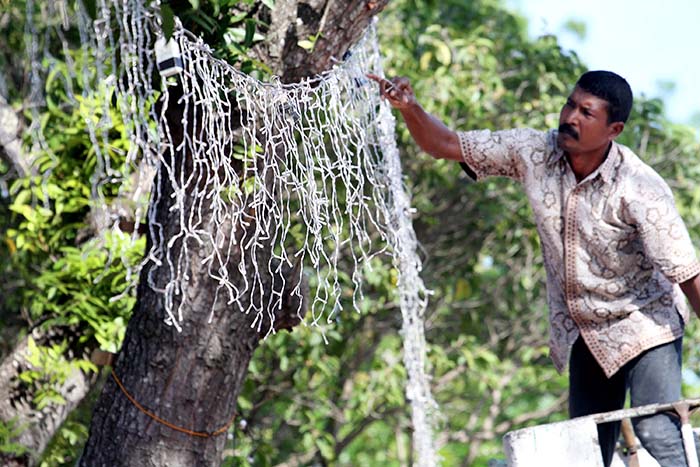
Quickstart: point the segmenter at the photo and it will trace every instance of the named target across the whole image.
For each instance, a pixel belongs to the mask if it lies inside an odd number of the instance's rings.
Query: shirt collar
[[[552,165],[558,162],[564,155],[564,151],[558,147],[557,140],[558,130],[554,129],[549,132],[549,136],[547,142],[547,147],[549,154],[547,165]]]
[[[606,183],[611,181],[614,170],[620,157],[620,152],[619,145],[613,140],[609,152],[606,158],[601,165],[597,169],[601,177]]]
[[[612,178],[616,163],[620,156],[620,149],[618,143],[613,141],[608,154],[606,158],[603,162],[588,178],[592,178],[598,175],[600,175],[604,182],[609,182]],[[557,140],[558,130],[555,129],[550,131],[547,146],[549,154],[547,161],[547,165],[553,165],[560,161],[564,156],[564,151],[558,147]]]

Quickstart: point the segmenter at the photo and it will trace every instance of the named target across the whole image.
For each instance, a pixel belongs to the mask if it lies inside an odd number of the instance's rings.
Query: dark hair
[[[584,91],[604,100],[608,103],[608,123],[619,122],[617,121],[626,122],[629,116],[631,110],[633,99],[632,91],[627,81],[619,75],[609,71],[590,71],[583,74],[579,79],[576,85]]]

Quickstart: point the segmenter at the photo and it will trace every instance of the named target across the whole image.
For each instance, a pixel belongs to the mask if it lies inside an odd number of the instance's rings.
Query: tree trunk
[[[209,253],[207,246],[188,244],[191,257],[190,280],[182,294],[187,297],[181,333],[164,323],[165,315],[162,296],[148,286],[146,279],[152,263],[142,269],[137,301],[114,371],[122,386],[118,385],[116,378],[108,380],[94,412],[89,438],[80,462],[81,466],[178,466],[219,465],[222,459],[226,428],[233,418],[239,393],[246,375],[248,364],[263,335],[249,325],[255,316],[243,314],[219,300],[213,304],[217,283],[211,279],[201,262]],[[324,70],[332,64],[332,57],[342,57],[351,44],[361,36],[371,17],[383,8],[389,0],[362,2],[345,0],[312,1],[278,0],[271,14],[268,40],[255,51],[258,58],[266,63],[287,83]],[[299,272],[283,268],[281,273],[286,277],[282,308],[275,312],[275,329],[290,329],[298,323],[298,299],[290,295]],[[157,177],[161,191],[160,202],[150,205],[168,240],[179,230],[177,217],[168,212],[172,192],[168,176]],[[170,95],[168,122],[174,140],[182,138],[182,129],[178,123],[182,114],[176,104],[178,95]],[[323,32],[311,54],[297,46],[298,40],[317,34],[320,28]],[[185,153],[184,164],[173,164],[190,173],[203,168],[190,163]],[[230,275],[243,284],[236,263],[240,256],[231,260]],[[271,251],[268,247],[264,252],[258,249],[258,264],[267,264]],[[272,277],[262,277],[266,295],[271,294]],[[263,334],[269,328],[262,324]]]

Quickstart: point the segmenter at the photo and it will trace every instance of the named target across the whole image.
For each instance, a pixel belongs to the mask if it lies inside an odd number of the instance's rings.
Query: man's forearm
[[[416,103],[408,107],[400,109],[403,118],[413,138],[422,150],[436,158],[443,158],[460,161],[462,160],[461,152],[457,133],[446,126],[438,119],[424,110],[419,104]]]
[[[387,99],[392,106],[400,111],[413,138],[422,150],[434,157],[462,161],[461,150],[457,133],[451,130],[435,117],[424,111],[417,101],[408,79],[404,77],[397,77],[390,80],[370,73],[366,76],[379,84],[381,96]]]
[[[691,306],[698,317],[700,317],[700,274],[691,279],[679,284],[683,292],[689,301]]]

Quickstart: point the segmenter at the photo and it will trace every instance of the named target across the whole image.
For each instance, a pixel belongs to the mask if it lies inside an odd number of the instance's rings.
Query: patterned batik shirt
[[[678,284],[700,274],[700,266],[686,228],[676,209],[672,193],[662,178],[625,146],[613,143],[606,159],[594,172],[578,183],[566,157],[556,144],[557,131],[541,132],[529,128],[492,132],[487,130],[460,132],[459,137],[463,159],[479,179],[489,176],[505,176],[521,182],[532,208],[541,242],[547,279],[547,295],[550,314],[550,356],[560,373],[566,366],[572,344],[580,334],[608,377],[644,350],[674,340],[682,335],[689,313],[687,304]]]

